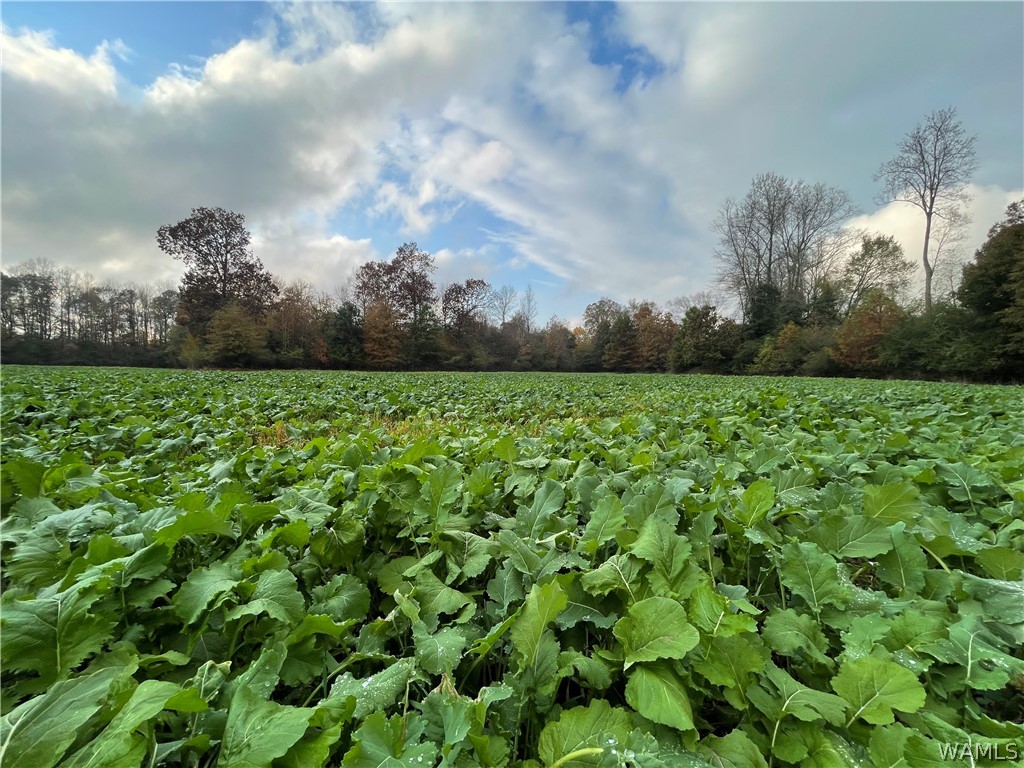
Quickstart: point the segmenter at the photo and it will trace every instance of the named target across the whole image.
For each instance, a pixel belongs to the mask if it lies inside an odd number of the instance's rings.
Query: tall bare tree
[[[535,293],[532,286],[528,286],[526,290],[520,299],[518,309],[518,314],[521,315],[525,323],[525,328],[528,333],[533,332],[536,323],[537,311],[537,306]]]
[[[490,306],[491,316],[499,329],[509,321],[512,315],[518,299],[518,294],[516,290],[513,286],[507,284],[493,290],[491,295]]]
[[[875,200],[880,203],[905,202],[920,208],[925,216],[925,233],[922,254],[922,259],[925,275],[925,309],[930,312],[932,305],[932,282],[935,265],[929,257],[934,217],[946,218],[968,202],[967,186],[977,165],[975,150],[976,137],[967,134],[953,106],[931,113],[900,141],[898,154],[881,166],[873,180],[882,182],[883,188]]]

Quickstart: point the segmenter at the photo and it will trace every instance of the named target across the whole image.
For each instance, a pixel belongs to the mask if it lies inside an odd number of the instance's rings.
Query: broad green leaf
[[[626,699],[630,706],[640,714],[652,721],[684,731],[694,729],[693,717],[685,683],[670,662],[661,661],[637,666],[629,674],[626,689]]]
[[[325,765],[334,746],[338,743],[342,729],[351,717],[355,702],[350,698],[351,707],[320,707],[311,718],[310,726],[319,727],[319,730],[310,729],[299,741],[294,744],[284,756],[274,761],[273,768],[320,768]]]
[[[110,609],[95,612],[89,611],[100,598],[95,590],[76,586],[62,592],[28,600],[4,600],[0,617],[3,641],[0,647],[5,668],[39,673],[42,683],[47,685],[65,676],[85,659],[101,650],[117,623],[117,617],[110,614]]]
[[[15,456],[5,456],[3,467],[3,472],[8,474],[22,496],[28,498],[35,498],[43,495],[43,480],[46,473],[46,468],[44,464],[27,458]]]
[[[599,568],[584,573],[581,579],[581,583],[585,590],[593,595],[598,596],[606,595],[614,590],[622,590],[629,596],[630,602],[635,602],[636,598],[635,590],[640,588],[639,575],[644,563],[627,554],[619,553],[606,560]]]
[[[751,616],[733,612],[729,599],[715,591],[713,587],[705,583],[694,589],[691,595],[689,609],[689,618],[702,632],[711,637],[726,637],[746,632],[757,632],[757,624]]]
[[[920,493],[916,485],[909,481],[881,486],[869,485],[864,488],[864,516],[884,525],[889,525],[899,522],[912,525],[922,513],[924,506],[920,500]]]
[[[471,698],[437,690],[434,690],[423,699],[421,710],[426,721],[425,734],[428,741],[441,744],[441,752],[444,759],[443,764],[452,764],[462,751],[462,743],[469,734],[474,725],[472,714],[475,703]]]
[[[974,615],[965,615],[961,620],[948,627],[947,639],[926,643],[922,647],[924,651],[944,662],[958,665],[947,673],[950,680],[964,686],[978,690],[997,690],[1006,686],[1013,675],[1024,675],[1024,661],[1011,656],[1000,649],[1001,642]]]
[[[866,517],[854,515],[828,515],[810,533],[808,538],[819,545],[827,552],[841,559],[848,558],[874,557],[890,550],[893,546],[892,534],[886,524]]]
[[[589,749],[599,749],[608,751],[625,742],[630,731],[630,717],[626,711],[612,706],[606,701],[597,699],[585,707],[578,707],[562,712],[558,720],[548,722],[540,734],[538,753],[545,765],[550,766],[570,755]],[[597,765],[601,752],[582,754],[561,764],[565,768],[590,768]]]
[[[559,672],[559,677],[572,677],[575,670],[577,682],[583,682],[595,690],[607,690],[612,684],[611,670],[608,663],[598,658],[589,657],[577,651],[570,650],[560,653],[558,658]]]
[[[457,568],[461,579],[472,579],[484,573],[490,563],[497,548],[496,542],[466,531],[447,531],[443,534],[444,542],[442,546],[448,557],[449,565]]]
[[[894,721],[893,710],[912,713],[924,706],[926,694],[924,687],[913,673],[896,663],[870,656],[845,662],[831,682],[832,688],[848,703],[851,713],[849,724],[859,718],[876,725],[885,725]]]
[[[473,608],[474,602],[461,592],[445,585],[429,569],[417,574],[415,581],[415,590],[414,595],[420,607],[421,616],[429,631],[436,630],[441,616],[456,613],[469,606]]]
[[[282,667],[287,658],[287,649],[283,641],[265,644],[255,661],[250,662],[247,668],[239,675],[225,684],[224,691],[221,695],[221,701],[230,702],[239,689],[246,688],[263,699],[268,699],[278,685]]]
[[[589,555],[594,555],[603,544],[612,539],[625,525],[625,520],[622,503],[618,497],[613,495],[609,495],[600,499],[591,513],[590,517],[579,543],[579,549]]]
[[[369,590],[364,583],[354,576],[347,574],[335,574],[328,583],[314,587],[311,591],[311,604],[308,611],[313,614],[325,613],[342,622],[351,619],[358,621],[365,619],[369,611],[371,598]]]
[[[75,740],[79,729],[101,708],[113,684],[120,679],[127,678],[133,671],[129,668],[108,667],[55,683],[46,693],[29,700],[4,715],[0,721],[0,764],[38,768],[50,768],[55,765]]]
[[[432,743],[420,743],[423,726],[418,719],[406,718],[396,714],[389,719],[383,712],[376,712],[365,719],[363,723],[353,734],[353,746],[345,755],[342,765],[346,768],[422,768],[434,765],[437,757],[437,746]]]
[[[301,622],[291,631],[286,639],[286,644],[291,647],[314,635],[322,635],[331,637],[336,639],[342,636],[348,628],[354,624],[354,620],[348,620],[343,623],[336,623],[332,617],[325,614],[305,614]]]
[[[950,496],[957,500],[973,503],[980,498],[984,498],[989,490],[993,488],[993,483],[984,473],[964,462],[958,462],[953,464],[941,463],[937,464],[935,468],[937,475],[948,483]]]
[[[769,768],[757,745],[743,731],[736,729],[723,737],[707,736],[700,743],[697,753],[707,759],[712,765],[724,768]]]
[[[71,548],[66,537],[38,535],[34,531],[29,537],[19,542],[5,563],[5,577],[26,586],[41,586],[55,583],[61,580],[67,573],[67,564],[72,558]]]
[[[892,620],[884,639],[885,646],[891,651],[904,650],[916,654],[931,644],[945,640],[948,635],[948,616],[922,612],[916,609],[908,609]]]
[[[783,729],[786,743],[785,749],[790,755],[799,754],[800,768],[850,768],[859,764],[849,750],[836,734],[821,728],[817,724],[800,723]],[[782,751],[777,752],[781,755]]]
[[[687,621],[686,612],[678,602],[664,597],[653,597],[633,604],[625,616],[615,624],[614,635],[622,643],[625,654],[625,670],[637,662],[654,661],[660,659],[682,659],[699,641],[698,631]]]
[[[702,577],[701,571],[690,563],[691,547],[686,538],[678,535],[673,526],[656,517],[650,517],[644,524],[637,539],[630,547],[631,554],[650,563],[653,566],[648,578],[655,592],[666,597],[686,598]]]
[[[212,602],[233,590],[242,576],[234,566],[226,562],[218,561],[207,567],[194,570],[172,598],[176,614],[187,624],[193,624]]]
[[[414,626],[414,637],[417,659],[424,670],[430,674],[437,675],[446,674],[450,675],[459,663],[467,643],[466,637],[458,630],[454,628],[444,628],[433,634],[429,634],[423,625]]]
[[[765,621],[762,631],[762,637],[775,652],[790,657],[796,656],[798,651],[803,651],[810,658],[826,666],[831,666],[833,662],[828,656],[829,644],[818,623],[809,615],[799,613],[792,609],[781,610],[775,609]]]
[[[931,740],[924,744],[933,748],[922,750],[912,739],[908,744],[908,752],[913,759],[912,764],[926,766],[944,764],[948,765],[952,760],[970,766],[973,759],[977,766],[977,759],[973,750],[978,749],[977,757],[984,759],[997,766],[1012,761],[1019,762],[1021,750],[1020,744],[1021,732],[1011,734],[1005,733],[991,738],[977,732],[972,733],[943,720],[940,716],[926,709],[911,718],[916,729],[931,736]]]
[[[868,753],[875,768],[940,768],[940,766],[953,764],[950,759],[943,759],[938,742],[926,739],[920,734],[897,723],[872,729],[870,737]],[[951,744],[943,743],[942,748],[956,747],[955,743]],[[961,757],[956,750],[956,758]]]
[[[688,662],[697,672],[714,685],[723,687],[727,698],[737,692],[734,706],[743,706],[742,692],[749,684],[751,675],[758,673],[764,668],[768,652],[759,638],[753,633],[728,637],[705,638],[696,652],[692,654]]]
[[[268,768],[275,759],[285,755],[292,746],[301,739],[307,728],[314,710],[282,705],[272,701],[265,701],[246,687],[237,689],[229,707],[220,754],[216,764],[217,768]]]
[[[1024,552],[1006,547],[992,547],[982,551],[977,555],[976,560],[988,576],[994,579],[1012,581],[1020,581],[1024,572]]]
[[[299,623],[305,614],[305,601],[298,590],[296,577],[289,571],[270,570],[260,574],[251,598],[244,604],[237,606],[227,613],[227,620],[237,620],[244,616],[259,616],[264,614],[286,626],[293,626]]]
[[[827,621],[828,625],[834,628],[838,626],[845,627],[840,634],[844,650],[840,657],[841,661],[845,661],[870,655],[878,643],[886,637],[891,628],[890,620],[880,615],[851,616],[847,614],[841,614],[842,619],[841,623],[834,621]]]
[[[582,622],[588,622],[599,628],[609,628],[616,622],[619,607],[614,597],[595,597],[584,590],[579,579],[558,577],[567,597],[567,601],[565,609],[557,615],[556,622],[560,629],[568,629]]]
[[[178,685],[168,681],[146,680],[137,687],[129,700],[102,732],[62,763],[62,768],[89,768],[97,765],[106,768],[134,768],[139,762],[133,759],[140,751],[144,754],[148,745],[148,738],[134,731],[141,725],[157,716],[167,705],[170,699],[183,691]]]
[[[332,508],[329,527],[321,527],[316,529],[311,538],[309,547],[311,552],[326,570],[336,570],[351,567],[353,563],[357,562],[362,552],[365,534],[363,523],[348,514],[335,514]]]
[[[260,539],[261,546],[266,550],[277,544],[292,547],[304,548],[310,542],[311,532],[308,523],[304,520],[295,520],[286,524],[275,527],[267,534]]]
[[[989,616],[994,620],[1007,625],[1024,624],[1024,581],[1012,581],[981,578],[967,573],[964,578],[964,586],[968,593],[982,603]]]
[[[415,674],[415,659],[405,658],[395,662],[382,671],[364,679],[357,679],[347,672],[337,678],[329,694],[329,699],[343,699],[349,696],[355,697],[357,703],[353,714],[358,720],[373,712],[384,711],[395,703],[404,692],[408,684]]]
[[[792,542],[783,546],[778,567],[783,584],[806,601],[815,613],[819,613],[826,605],[834,605],[840,608],[844,607],[847,601],[847,592],[839,580],[836,561],[811,542]]]
[[[232,536],[232,528],[228,520],[218,511],[210,508],[185,512],[178,516],[171,524],[160,528],[151,534],[152,542],[172,546],[186,536],[201,536],[205,535],[226,536]]]
[[[765,676],[777,693],[772,702],[778,709],[778,714],[771,714],[773,718],[780,719],[789,713],[799,720],[810,722],[824,720],[834,725],[843,725],[847,707],[843,699],[838,696],[811,688],[802,684],[785,671],[771,663],[765,667]],[[751,701],[755,698],[751,692]]]
[[[883,582],[898,587],[904,595],[918,595],[925,585],[924,575],[927,565],[925,554],[914,537],[903,532],[893,530],[892,535],[893,548],[879,557],[876,573]]]
[[[454,504],[462,496],[462,477],[459,468],[454,464],[446,464],[432,470],[428,475],[422,487],[421,497],[416,506],[416,511],[421,514],[438,529],[444,528]]]
[[[535,542],[542,538],[549,530],[549,525],[554,514],[560,510],[565,500],[564,490],[558,482],[549,478],[535,491],[533,503],[530,507],[520,507],[515,522],[514,531],[527,541]]]
[[[513,567],[509,560],[506,560],[496,572],[494,577],[488,582],[486,591],[489,599],[494,601],[500,606],[503,613],[507,611],[514,604],[524,599],[526,593],[524,587],[525,577],[523,572]]]
[[[625,504],[623,510],[628,526],[637,531],[641,530],[646,522],[653,518],[673,526],[677,525],[679,518],[677,494],[671,488],[659,481],[651,479],[645,486],[642,493],[637,494]]]
[[[560,648],[549,626],[566,606],[567,597],[559,581],[552,581],[542,586],[536,585],[532,588],[511,628],[510,636],[513,646],[520,656],[520,670],[531,670],[536,681],[549,679],[557,670],[557,655]]]
[[[775,470],[772,474],[772,479],[777,490],[777,499],[783,505],[788,507],[805,508],[809,506],[818,494],[818,482],[813,472],[802,468],[794,468],[785,470]]]
[[[775,486],[770,479],[760,478],[745,489],[741,496],[742,505],[735,511],[734,515],[739,522],[748,527],[754,526],[765,518],[774,505],[776,494]]]
[[[510,566],[534,579],[538,577],[541,567],[541,556],[534,548],[534,544],[525,540],[510,530],[499,531],[497,538],[501,553],[507,558],[500,572]]]

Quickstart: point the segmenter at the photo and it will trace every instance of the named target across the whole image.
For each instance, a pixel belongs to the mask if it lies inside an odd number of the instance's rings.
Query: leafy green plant
[[[591,376],[281,373],[8,368],[3,379],[0,557],[2,562],[0,759],[11,766],[450,766],[454,768],[674,768],[678,766],[922,766],[939,764],[951,744],[983,745],[988,765],[1024,747],[1024,523],[1024,396],[1016,389],[891,382]]]

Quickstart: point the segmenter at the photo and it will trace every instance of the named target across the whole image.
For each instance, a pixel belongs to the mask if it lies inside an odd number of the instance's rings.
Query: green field
[[[421,766],[571,768],[1008,765],[1024,759],[1024,389],[905,382],[609,375],[254,373],[4,367],[2,385],[2,706],[0,757],[5,768],[168,766],[417,768]]]

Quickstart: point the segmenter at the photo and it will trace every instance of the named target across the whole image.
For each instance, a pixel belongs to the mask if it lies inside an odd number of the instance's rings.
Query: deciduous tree
[[[362,318],[358,307],[353,302],[347,301],[339,306],[329,318],[327,328],[327,349],[334,365],[344,369],[361,368],[364,363],[364,332]]]
[[[259,363],[266,354],[266,330],[262,323],[254,322],[254,318],[236,302],[232,302],[214,313],[209,324],[206,339],[205,354],[209,361],[222,366],[249,366]]]
[[[507,284],[493,290],[489,302],[489,308],[491,316],[499,329],[507,323],[511,318],[518,300],[518,293],[514,287]]]
[[[932,245],[932,230],[935,217],[946,218],[955,214],[968,200],[967,186],[977,165],[975,154],[975,137],[967,134],[953,106],[931,113],[901,140],[896,156],[883,164],[874,176],[875,181],[881,181],[883,186],[876,200],[880,203],[903,202],[917,206],[925,215],[925,227],[922,256],[925,278],[925,309],[930,312],[932,305],[932,282],[935,266],[928,253]]]
[[[963,267],[963,277],[958,296],[963,306],[972,312],[977,325],[988,333],[988,342],[1000,352],[1003,359],[998,375],[1005,377],[1024,377],[1024,279],[1024,200],[1009,205],[1004,220],[991,228],[986,241],[976,253],[974,262]]]
[[[762,286],[771,286],[782,296],[792,296],[806,301],[809,289],[829,272],[846,243],[842,225],[856,211],[846,192],[836,187],[788,180],[774,172],[755,176],[750,189],[742,200],[727,199],[713,225],[719,236],[719,246],[715,254],[719,264],[719,283],[738,300],[746,316],[755,294]]]
[[[233,301],[251,317],[262,319],[278,294],[278,290],[270,274],[250,249],[251,238],[243,215],[219,208],[193,208],[189,217],[175,224],[161,226],[157,233],[157,243],[161,250],[184,263],[188,269],[182,279],[178,321],[185,324],[195,336],[204,333],[214,314]]]
[[[836,333],[835,337],[837,348],[833,354],[837,361],[854,369],[865,370],[877,367],[879,363],[879,346],[883,339],[906,319],[906,315],[893,298],[880,289],[876,288],[869,292],[857,306]]]
[[[905,258],[902,247],[891,235],[862,235],[860,248],[851,256],[844,268],[841,285],[846,295],[844,314],[848,316],[850,312],[871,290],[879,289],[896,300],[909,284],[914,268],[912,263]]]
[[[639,370],[649,372],[663,372],[667,370],[670,349],[677,327],[669,312],[661,312],[653,302],[646,301],[636,304],[633,308],[633,321],[637,335],[637,366]]]
[[[682,372],[694,369],[713,371],[722,370],[735,353],[740,341],[740,328],[736,322],[730,319],[721,317],[714,306],[707,304],[700,306],[693,306],[687,309],[672,344],[670,355],[670,369],[675,372]]]
[[[394,310],[384,302],[377,302],[369,306],[364,316],[363,329],[363,349],[365,362],[368,367],[379,370],[393,370],[400,365],[402,354],[402,339],[399,333],[398,319]]]

